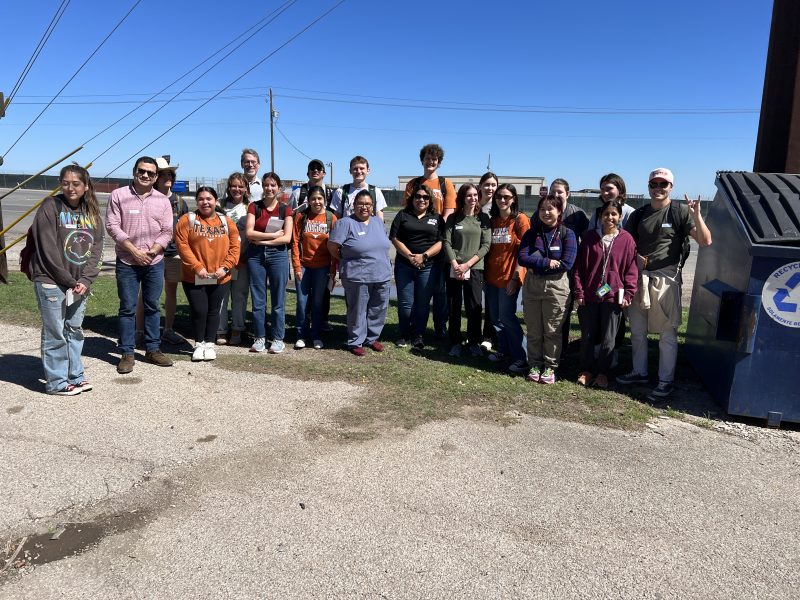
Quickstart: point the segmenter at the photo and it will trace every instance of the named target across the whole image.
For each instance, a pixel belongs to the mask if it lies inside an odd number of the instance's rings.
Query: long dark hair
[[[85,211],[93,225],[100,223],[100,217],[99,204],[97,200],[92,181],[87,170],[76,163],[62,167],[59,176],[59,181],[61,181],[67,173],[72,173],[76,175],[86,187],[85,193],[79,202],[85,204]]]
[[[408,200],[407,205],[404,209],[404,211],[410,214],[414,215],[414,206],[413,202],[414,196],[420,190],[424,191],[428,194],[429,200],[425,214],[431,214],[435,212],[433,197],[433,193],[430,187],[425,184],[418,184],[413,187],[413,190]]]
[[[609,173],[601,177],[599,184],[601,188],[606,183],[613,184],[619,191],[618,199],[623,205],[627,203],[626,192],[626,186],[624,181],[621,176],[620,176],[615,173]],[[601,202],[602,200],[602,196],[600,196]]]
[[[495,198],[499,192],[503,190],[507,190],[512,194],[513,198],[511,206],[511,215],[515,220],[519,213],[517,190],[513,184],[500,184],[494,194]],[[500,216],[500,210],[493,197],[492,205],[490,209],[490,216],[493,218]]]
[[[479,193],[478,188],[474,184],[466,183],[462,184],[457,193],[456,200],[456,205],[455,212],[458,214],[463,214],[464,209],[465,205],[465,199],[468,192],[470,188],[475,190]],[[481,211],[479,204],[476,208],[476,214]]]

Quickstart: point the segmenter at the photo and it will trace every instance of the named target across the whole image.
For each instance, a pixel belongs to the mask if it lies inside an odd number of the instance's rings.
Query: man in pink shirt
[[[153,188],[157,175],[157,164],[155,159],[145,156],[137,159],[133,171],[133,183],[127,187],[114,190],[109,197],[106,215],[106,230],[115,243],[117,288],[120,300],[119,317],[119,347],[122,355],[116,370],[121,374],[129,373],[134,369],[135,325],[135,314],[140,286],[144,304],[144,338],[146,350],[145,360],[159,366],[172,366],[172,360],[162,353],[160,347],[160,298],[163,286],[163,251],[172,237],[173,227],[173,217],[169,199]]]

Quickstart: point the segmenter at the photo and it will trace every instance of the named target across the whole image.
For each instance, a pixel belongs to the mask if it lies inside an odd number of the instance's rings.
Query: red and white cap
[[[648,181],[649,182],[655,179],[660,179],[668,181],[670,184],[674,184],[674,177],[672,171],[666,168],[661,167],[655,169],[651,172],[649,176]]]

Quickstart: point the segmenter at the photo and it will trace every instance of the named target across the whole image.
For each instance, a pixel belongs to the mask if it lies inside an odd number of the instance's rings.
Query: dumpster
[[[698,254],[685,346],[686,355],[709,391],[734,415],[766,419],[769,425],[777,426],[783,421],[800,423],[800,176],[791,174],[769,174],[742,172],[718,172],[716,181],[717,191],[706,221],[712,233],[713,243]]]

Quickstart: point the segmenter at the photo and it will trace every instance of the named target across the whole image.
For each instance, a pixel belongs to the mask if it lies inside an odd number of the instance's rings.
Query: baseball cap
[[[672,171],[666,168],[661,167],[653,170],[649,175],[648,182],[657,179],[662,179],[668,181],[670,184],[674,184],[674,177]]]
[[[318,167],[320,170],[325,171],[325,167],[323,162],[318,159],[314,159],[309,162],[308,166],[308,170],[310,170],[314,167]]]

